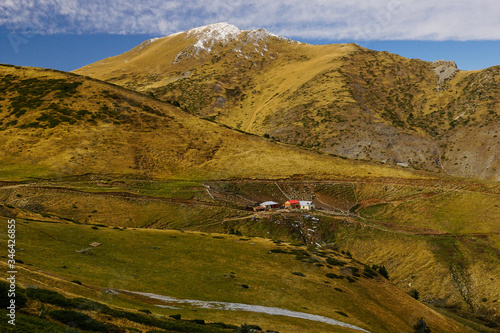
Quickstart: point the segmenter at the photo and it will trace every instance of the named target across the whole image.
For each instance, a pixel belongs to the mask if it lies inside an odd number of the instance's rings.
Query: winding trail
[[[271,315],[277,315],[303,319],[330,324],[369,333],[369,331],[353,325],[322,316],[299,312],[273,307],[255,305],[251,305],[239,303],[234,303],[211,301],[202,301],[196,300],[178,299],[166,296],[150,293],[126,291],[121,291],[128,293],[135,294],[154,299],[160,300],[167,303],[186,304],[202,308],[235,311],[242,311],[260,313]]]

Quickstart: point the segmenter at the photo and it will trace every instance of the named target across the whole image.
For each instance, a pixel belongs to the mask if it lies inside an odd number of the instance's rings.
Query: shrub
[[[372,264],[372,269],[376,271],[381,275],[387,279],[389,279],[388,273],[385,267],[386,266],[381,265],[379,266],[374,264],[373,266]]]
[[[346,263],[342,261],[338,260],[334,258],[328,258],[327,257],[326,262],[329,264],[333,266],[342,266],[346,265]]]
[[[58,293],[54,291],[43,289],[26,289],[26,293],[29,298],[36,299],[42,302],[47,303],[65,308],[70,308],[75,307],[75,303],[71,300]]]
[[[108,326],[101,323],[89,316],[85,314],[76,311],[70,310],[57,310],[49,312],[49,316],[54,319],[71,327],[80,329],[85,330],[97,332],[108,332]]]
[[[73,280],[70,282],[76,283],[74,284],[82,285],[82,282],[78,280]]]
[[[10,298],[9,296],[10,284],[5,282],[0,281],[0,307],[4,309],[10,305],[11,296]],[[25,306],[27,302],[27,298],[23,291],[20,288],[16,287],[15,292],[15,305],[17,309],[21,308]]]
[[[295,249],[291,250],[291,253],[295,255],[295,259],[300,261],[301,260],[306,259],[311,257],[309,253],[305,250],[302,250]]]
[[[413,332],[418,333],[430,333],[431,331],[430,329],[423,318],[420,318],[414,326],[415,331]]]
[[[368,266],[364,266],[363,275],[364,276],[367,278],[373,278],[377,276],[377,272],[376,272]]]
[[[327,273],[326,276],[327,277],[331,279],[343,279],[344,277],[345,276],[340,276],[333,273]]]
[[[386,277],[384,278],[389,279],[389,276],[387,271],[385,267],[385,266],[381,265],[383,266],[379,266],[379,268],[377,270],[381,276]]]
[[[273,253],[282,253],[287,254],[289,253],[285,250],[278,248],[274,249],[272,249],[268,252]]]
[[[100,312],[105,312],[109,310],[111,310],[107,305],[84,298],[75,298],[70,300],[74,308],[82,310],[88,310]]]
[[[347,276],[346,278],[350,283],[354,283],[356,280],[351,277]]]
[[[412,297],[417,300],[419,300],[419,293],[416,289],[412,289],[408,294]]]
[[[302,277],[306,277],[305,276],[303,273],[299,272],[292,272],[293,276],[294,275]]]

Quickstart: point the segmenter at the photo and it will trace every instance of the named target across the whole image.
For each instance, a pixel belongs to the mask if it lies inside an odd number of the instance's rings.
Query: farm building
[[[284,207],[285,208],[296,209],[300,208],[300,205],[298,200],[289,200],[285,202]]]
[[[261,205],[253,207],[253,211],[258,212],[263,211],[267,210],[265,209],[267,208]]]
[[[267,201],[262,203],[259,205],[265,207],[265,209],[275,209],[279,208],[279,204],[277,202],[271,201]]]
[[[299,203],[300,209],[305,210],[314,210],[315,208],[315,206],[313,202],[311,201],[299,201]]]

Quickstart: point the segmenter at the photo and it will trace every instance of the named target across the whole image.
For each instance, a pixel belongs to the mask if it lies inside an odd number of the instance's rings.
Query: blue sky
[[[500,64],[500,8],[496,0],[478,0],[474,2],[467,0],[309,0],[277,0],[272,2],[261,0],[150,0],[137,1],[127,0],[0,0],[0,63],[52,68],[69,71],[104,58],[125,52],[147,39],[166,35],[217,22],[228,22],[242,29],[265,28],[271,32],[293,39],[314,44],[353,42],[374,50],[385,50],[411,58],[418,58],[430,61],[439,59],[454,60],[462,70],[480,69]]]

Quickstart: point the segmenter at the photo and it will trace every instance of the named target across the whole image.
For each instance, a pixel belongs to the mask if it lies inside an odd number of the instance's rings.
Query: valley
[[[6,232],[8,220],[16,220],[16,260],[20,331],[41,332],[284,332],[413,332],[423,323],[433,332],[498,332],[500,325],[499,293],[500,259],[500,185],[498,181],[498,67],[472,72],[459,71],[452,62],[440,61],[432,63],[364,49],[356,45],[308,45],[271,34],[263,29],[244,31],[227,24],[216,24],[148,41],[126,53],[91,64],[72,73],[0,64],[0,222]],[[0,267],[8,271],[8,232],[0,233]],[[289,200],[312,202],[315,210],[283,208]],[[265,209],[258,205],[272,201],[276,207]]]

